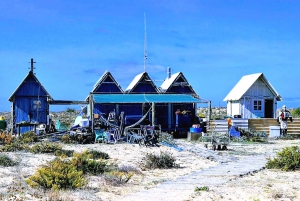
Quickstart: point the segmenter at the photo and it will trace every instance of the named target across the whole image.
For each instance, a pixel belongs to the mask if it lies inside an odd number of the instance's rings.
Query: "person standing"
[[[281,136],[285,136],[287,133],[288,125],[287,121],[290,120],[290,122],[294,121],[292,120],[292,116],[289,110],[287,110],[285,105],[283,105],[281,110],[280,110],[278,118],[280,125],[280,134]]]

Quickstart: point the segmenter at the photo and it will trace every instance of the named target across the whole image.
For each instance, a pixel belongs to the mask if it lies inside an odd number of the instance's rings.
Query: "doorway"
[[[266,99],[265,102],[265,109],[264,114],[265,112],[265,118],[274,118],[273,113],[273,100],[270,100]]]

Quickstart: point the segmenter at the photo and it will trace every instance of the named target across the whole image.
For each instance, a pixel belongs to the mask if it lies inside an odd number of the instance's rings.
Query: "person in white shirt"
[[[281,136],[285,136],[287,133],[288,125],[287,121],[290,120],[292,123],[293,119],[292,121],[292,116],[289,110],[287,110],[285,105],[283,105],[281,110],[280,110],[278,118],[280,125],[280,134]]]

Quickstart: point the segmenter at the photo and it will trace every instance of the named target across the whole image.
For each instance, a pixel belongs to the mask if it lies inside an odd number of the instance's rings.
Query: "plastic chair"
[[[103,131],[105,130],[103,129],[96,129],[98,130],[94,130],[95,136],[95,143],[102,141],[100,142],[106,142],[106,143],[108,142],[107,133]]]

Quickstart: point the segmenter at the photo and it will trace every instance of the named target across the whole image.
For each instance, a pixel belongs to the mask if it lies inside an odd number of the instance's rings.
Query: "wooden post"
[[[172,104],[170,103],[168,103],[168,129],[171,130],[172,124]]]
[[[91,127],[93,133],[94,131],[94,105],[93,96],[90,92],[89,99],[90,112],[91,122]]]
[[[31,70],[30,70],[33,74],[33,70],[36,69],[34,67],[34,63],[37,63],[35,62],[34,61],[32,57],[30,62],[31,64]]]

